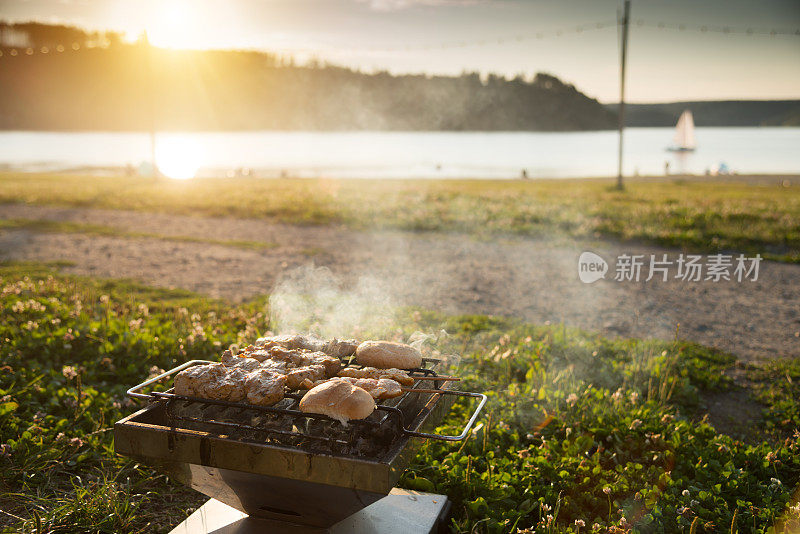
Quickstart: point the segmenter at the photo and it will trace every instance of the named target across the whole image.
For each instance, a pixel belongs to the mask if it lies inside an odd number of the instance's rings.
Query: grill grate
[[[298,405],[303,395],[295,393],[286,393],[283,400],[273,406],[257,406],[249,404],[176,395],[172,389],[165,392],[153,391],[143,394],[141,390],[193,365],[213,363],[208,361],[193,360],[127,390],[130,397],[163,404],[170,430],[183,429],[200,431],[225,439],[255,444],[269,444],[297,449],[312,453],[321,453],[339,456],[381,457],[400,436],[429,438],[456,441],[464,439],[486,401],[484,394],[448,390],[444,381],[426,380],[423,388],[421,380],[416,380],[411,388],[400,396],[377,405],[375,411],[364,420],[351,420],[346,425],[325,415],[301,412]],[[415,423],[424,419],[441,397],[446,395],[477,398],[481,401],[459,436],[447,436],[418,432]],[[423,367],[405,370],[414,378],[438,376],[434,369]],[[425,359],[423,365],[435,365],[439,361]]]
[[[304,449],[309,452],[341,455],[378,456],[389,449],[392,442],[402,433],[403,412],[393,407],[382,405],[367,419],[350,421],[344,425],[323,415],[300,412],[296,407],[303,395],[289,393],[278,405],[263,407],[205,399],[201,400],[168,393],[151,393],[165,403],[169,426],[209,432],[223,438],[260,444],[265,443]]]

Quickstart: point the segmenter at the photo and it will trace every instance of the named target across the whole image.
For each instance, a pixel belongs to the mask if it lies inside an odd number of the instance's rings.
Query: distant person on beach
[[[521,179],[526,180],[524,179],[528,179],[528,174],[526,169],[522,169],[521,174]]]
[[[664,168],[664,173],[665,175],[669,175],[670,173],[670,163],[669,161],[665,161]]]

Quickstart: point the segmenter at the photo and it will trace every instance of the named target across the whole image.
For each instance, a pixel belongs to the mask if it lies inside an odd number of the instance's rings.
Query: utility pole
[[[623,178],[623,139],[625,108],[625,80],[627,49],[628,33],[630,18],[630,0],[625,0],[623,13],[619,22],[621,26],[621,68],[620,73],[621,77],[620,86],[620,99],[618,111],[619,127],[619,142],[618,165],[617,188],[624,189]]]
[[[152,174],[152,178],[158,178],[159,174],[156,159],[156,129],[155,106],[155,86],[153,72],[153,48],[149,41],[146,30],[144,33],[144,40],[146,48],[147,60],[147,96],[149,104],[150,124],[150,155]]]

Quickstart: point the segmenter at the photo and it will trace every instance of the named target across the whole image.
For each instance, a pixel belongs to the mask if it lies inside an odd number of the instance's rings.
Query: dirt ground
[[[748,362],[800,354],[800,265],[762,261],[757,281],[686,282],[678,280],[645,282],[647,267],[640,282],[614,282],[614,260],[621,254],[669,254],[674,261],[679,251],[647,246],[608,242],[582,243],[515,238],[484,241],[461,235],[394,232],[362,232],[336,227],[301,227],[251,220],[191,217],[131,212],[10,205],[1,205],[0,219],[41,219],[106,225],[125,231],[218,240],[244,240],[274,243],[273,247],[258,251],[220,245],[159,239],[39,233],[27,230],[0,231],[0,260],[73,261],[65,271],[96,276],[131,278],[156,286],[185,288],[212,296],[238,301],[270,292],[277,282],[294,270],[310,264],[327,267],[346,288],[359,288],[367,281],[395,304],[414,304],[451,313],[480,313],[515,316],[537,323],[561,323],[613,335],[673,339],[675,335],[732,352]],[[605,280],[584,285],[577,277],[578,255],[588,249],[609,261],[611,271]]]

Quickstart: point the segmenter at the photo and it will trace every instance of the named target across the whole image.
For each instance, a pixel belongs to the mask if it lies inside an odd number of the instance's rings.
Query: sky
[[[155,45],[188,48],[245,48],[272,51],[305,60],[311,57],[367,71],[386,70],[396,73],[458,74],[469,71],[531,78],[538,71],[551,73],[604,103],[619,100],[619,34],[615,22],[622,0],[127,0],[0,0],[0,18],[16,21],[33,20],[71,24],[91,29],[110,29],[126,32],[132,39],[145,30]],[[632,0],[626,100],[632,102],[738,99],[800,99],[800,35],[767,35],[700,31],[700,27],[764,30],[800,30],[800,0]],[[685,23],[685,31],[668,28]]]

